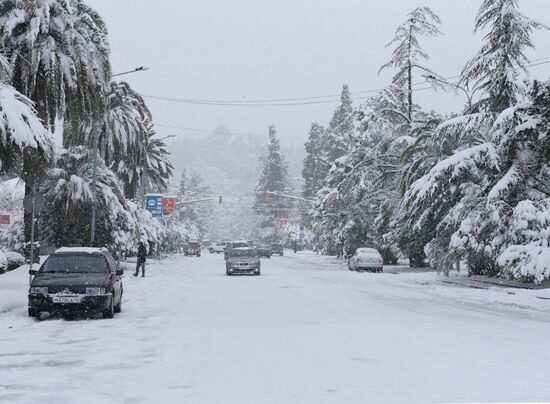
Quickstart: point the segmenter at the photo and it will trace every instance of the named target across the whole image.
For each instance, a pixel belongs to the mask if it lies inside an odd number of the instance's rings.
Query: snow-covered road
[[[175,257],[149,263],[146,279],[125,275],[123,312],[111,320],[69,321],[56,319],[39,322],[26,318],[26,297],[28,277],[25,268],[0,276],[0,402],[85,403],[112,402],[215,403],[332,403],[550,401],[549,343],[550,301],[537,299],[534,291],[475,290],[439,285],[436,273],[402,274],[358,274],[347,271],[332,258],[303,254],[264,260],[261,277],[226,277],[223,256],[207,254],[200,258]]]

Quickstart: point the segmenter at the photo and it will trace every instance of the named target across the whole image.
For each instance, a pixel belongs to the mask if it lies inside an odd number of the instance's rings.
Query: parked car
[[[225,249],[225,259],[227,259],[230,251],[235,248],[251,248],[247,240],[233,240],[235,241],[228,242]]]
[[[185,256],[190,256],[194,255],[198,257],[202,256],[201,255],[201,246],[199,242],[197,241],[192,241],[188,243],[187,243],[184,248],[184,252]]]
[[[123,285],[121,279],[122,271],[106,248],[61,248],[47,258],[39,270],[30,270],[29,274],[34,276],[31,282],[28,297],[28,316],[39,319],[42,312],[66,314],[82,313],[86,314],[101,312],[105,318],[112,318],[115,312],[120,312],[122,308]]]
[[[258,245],[256,248],[258,255],[261,259],[263,257],[267,258],[271,258],[272,252],[271,247],[267,245]]]
[[[212,245],[209,249],[209,252],[212,253],[223,253],[225,250],[226,246],[226,242],[222,242],[224,241],[220,242],[217,242]]]
[[[383,259],[380,253],[376,249],[372,248],[358,248],[355,253],[350,259],[348,264],[348,268],[353,271],[358,271],[383,272]]]
[[[232,275],[239,274],[260,275],[261,265],[257,251],[253,248],[247,247],[232,248],[228,253],[228,256],[226,262],[226,275],[230,276]]]
[[[210,248],[212,244],[210,240],[208,239],[204,239],[202,242],[202,246],[203,248],[208,249]]]
[[[274,243],[272,244],[271,245],[271,250],[273,255],[279,254],[277,255],[283,256],[284,254],[284,247],[282,243]]]

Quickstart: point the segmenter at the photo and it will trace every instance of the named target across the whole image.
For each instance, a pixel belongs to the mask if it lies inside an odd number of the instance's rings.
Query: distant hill
[[[183,137],[174,141],[170,148],[172,161],[176,169],[176,175],[173,182],[177,183],[183,167],[187,172],[194,171],[199,172],[215,194],[227,194],[236,190],[255,186],[259,176],[259,159],[264,143],[263,139],[250,135],[232,135],[225,127],[219,127],[209,135],[198,137]]]
[[[237,134],[231,134],[227,128],[219,127],[210,134],[205,136],[191,136],[178,138],[170,145],[171,160],[177,170],[172,184],[177,184],[183,167],[188,172],[193,170],[199,172],[215,194],[232,194],[236,191],[242,191],[254,189],[259,178],[261,168],[259,159],[267,142],[267,133],[265,138],[251,135]],[[283,145],[282,150],[289,164],[289,175],[293,178],[300,176],[301,167],[304,154],[302,145]]]

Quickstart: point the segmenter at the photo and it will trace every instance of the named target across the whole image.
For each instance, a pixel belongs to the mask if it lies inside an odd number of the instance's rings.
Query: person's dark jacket
[[[145,245],[141,245],[138,247],[137,258],[139,262],[145,262],[146,260],[147,254]]]

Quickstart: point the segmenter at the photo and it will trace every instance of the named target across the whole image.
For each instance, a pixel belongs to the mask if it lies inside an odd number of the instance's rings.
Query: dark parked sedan
[[[108,250],[101,248],[62,248],[57,251],[46,260],[38,271],[33,270],[29,271],[34,277],[31,283],[28,298],[28,313],[30,317],[40,318],[42,312],[66,314],[73,314],[80,313],[89,314],[102,313],[105,318],[112,318],[115,312],[120,312],[122,308],[122,302],[123,286],[121,280],[122,271],[118,267]]]

